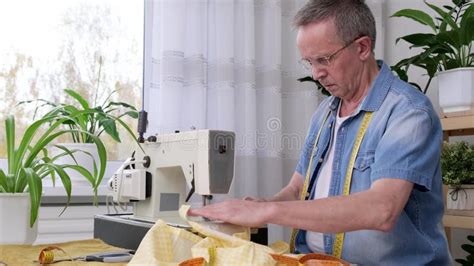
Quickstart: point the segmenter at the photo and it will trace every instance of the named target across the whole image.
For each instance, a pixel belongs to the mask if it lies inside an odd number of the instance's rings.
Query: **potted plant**
[[[138,113],[135,107],[125,102],[117,102],[109,100],[117,90],[111,92],[102,104],[97,104],[97,94],[92,105],[85,98],[75,91],[70,89],[63,90],[76,104],[62,103],[57,103],[41,99],[35,100],[43,103],[40,107],[48,106],[52,108],[44,116],[63,117],[68,117],[68,119],[62,121],[62,125],[69,129],[69,133],[73,143],[62,143],[54,146],[51,152],[55,154],[61,153],[64,147],[75,152],[74,156],[64,156],[59,161],[64,164],[74,164],[82,165],[91,172],[95,170],[95,165],[98,160],[98,153],[96,147],[93,143],[95,138],[101,136],[104,132],[117,142],[121,142],[118,129],[118,125],[124,128],[132,138],[136,140],[136,136],[127,124],[123,120],[124,115],[135,119],[138,118]],[[80,178],[75,178],[75,175],[70,172],[74,182],[80,185],[84,185],[85,181]]]
[[[445,114],[449,116],[455,113],[472,111],[474,104],[474,53],[472,53],[472,44],[474,40],[474,6],[471,0],[452,0],[452,4],[441,7],[426,2],[424,3],[438,15],[433,17],[420,10],[410,9],[404,9],[395,13],[391,17],[402,17],[411,19],[430,28],[432,33],[414,33],[398,38],[396,42],[403,40],[411,45],[410,48],[419,48],[420,52],[395,64],[392,68],[402,80],[408,81],[407,73],[410,66],[416,66],[425,70],[429,78],[423,89],[417,84],[410,82],[425,93],[435,75],[438,77],[440,107]]]
[[[59,129],[65,121],[78,118],[59,115],[50,115],[33,122],[25,131],[19,142],[16,142],[15,131],[15,121],[13,116],[8,116],[5,121],[6,141],[8,169],[0,169],[0,244],[19,244],[34,243],[37,233],[37,220],[42,194],[42,179],[49,175],[54,181],[57,175],[65,188],[68,203],[71,195],[71,181],[66,169],[72,169],[84,177],[91,185],[96,196],[97,189],[104,175],[106,159],[106,150],[101,140],[92,134],[75,129]],[[71,156],[73,152],[63,147],[61,153],[51,157],[46,147],[61,136],[72,132],[77,133],[83,133],[91,136],[91,140],[98,149],[99,165],[98,171],[93,174],[82,166],[75,164],[58,164],[58,159],[64,156]],[[42,133],[42,127],[48,127]]]
[[[474,265],[474,245],[470,244],[464,244],[460,246],[464,251],[468,253],[468,254],[465,259],[456,259],[455,261],[459,263],[463,266],[470,266]],[[469,235],[468,234],[467,239],[474,244],[474,235]]]
[[[441,162],[443,181],[444,184],[449,186],[447,202],[447,209],[474,210],[474,145],[470,145],[465,142],[460,142],[451,144],[444,142],[441,158]]]

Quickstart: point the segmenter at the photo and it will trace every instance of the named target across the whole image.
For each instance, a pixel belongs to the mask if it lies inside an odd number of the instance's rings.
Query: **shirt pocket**
[[[354,168],[359,171],[361,172],[365,171],[369,168],[370,168],[373,163],[374,163],[375,153],[373,152],[359,152],[357,156],[354,164]]]
[[[371,186],[371,166],[373,165],[375,156],[375,152],[360,152],[356,158],[352,175],[351,188],[351,193],[353,193],[368,190]]]

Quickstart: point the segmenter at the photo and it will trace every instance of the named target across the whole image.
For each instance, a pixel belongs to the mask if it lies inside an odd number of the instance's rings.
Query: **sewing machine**
[[[235,133],[226,131],[204,130],[196,130],[192,131],[152,136],[142,145],[144,152],[140,149],[117,170],[109,181],[109,187],[112,191],[113,201],[120,203],[135,202],[133,215],[132,219],[148,221],[154,221],[161,219],[171,224],[183,224],[177,212],[181,205],[188,201],[193,193],[203,196],[203,205],[207,203],[212,194],[224,194],[228,193],[234,174],[234,155]]]

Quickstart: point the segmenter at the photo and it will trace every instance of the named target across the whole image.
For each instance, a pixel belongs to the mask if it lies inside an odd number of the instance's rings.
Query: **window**
[[[16,135],[21,136],[26,126],[32,121],[36,103],[17,105],[20,101],[39,99],[43,99],[55,102],[64,102],[68,99],[62,89],[69,88],[75,90],[85,97],[92,103],[96,97],[99,104],[115,89],[120,89],[113,96],[113,101],[123,101],[134,105],[138,110],[141,106],[143,27],[143,1],[129,0],[46,0],[42,1],[26,0],[3,1],[0,8],[0,30],[2,37],[0,44],[0,141],[0,158],[5,158],[5,142],[4,121],[7,114],[14,114],[16,121]],[[122,159],[129,156],[132,140],[122,131],[121,138],[124,145],[118,145],[108,138],[104,137],[109,153],[109,159]],[[127,120],[132,129],[136,129],[136,121]]]

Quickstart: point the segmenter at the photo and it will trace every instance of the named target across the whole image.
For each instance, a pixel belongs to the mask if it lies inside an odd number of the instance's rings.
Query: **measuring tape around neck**
[[[346,173],[344,186],[343,191],[343,195],[345,196],[349,195],[352,176],[353,169],[355,162],[360,146],[373,114],[373,112],[365,112],[363,119],[356,137],[354,145],[352,149],[351,155]],[[326,121],[329,116],[330,112],[329,112],[324,121],[322,125],[319,129],[317,134],[312,153],[310,155],[310,160],[308,168],[306,174],[305,180],[300,196],[300,200],[305,200],[308,195],[308,187],[310,179],[310,174],[312,163],[313,154],[317,151],[317,146],[322,129]],[[342,249],[344,237],[344,233],[337,233],[333,249],[333,255],[341,259]],[[294,252],[296,236],[298,231],[297,229],[293,229],[290,241],[290,252]]]
[[[303,185],[303,187],[300,194],[300,200],[303,201],[308,197],[309,197],[308,188],[310,180],[310,173],[312,166],[313,158],[313,154],[315,154],[318,148],[319,140],[323,128],[331,112],[329,111],[325,117],[322,124],[318,130],[315,141],[313,147],[313,148],[310,154],[310,159],[308,167],[306,173],[305,181]],[[298,232],[298,229],[293,228],[290,240],[290,252],[294,254],[295,248],[295,244],[296,236]]]

